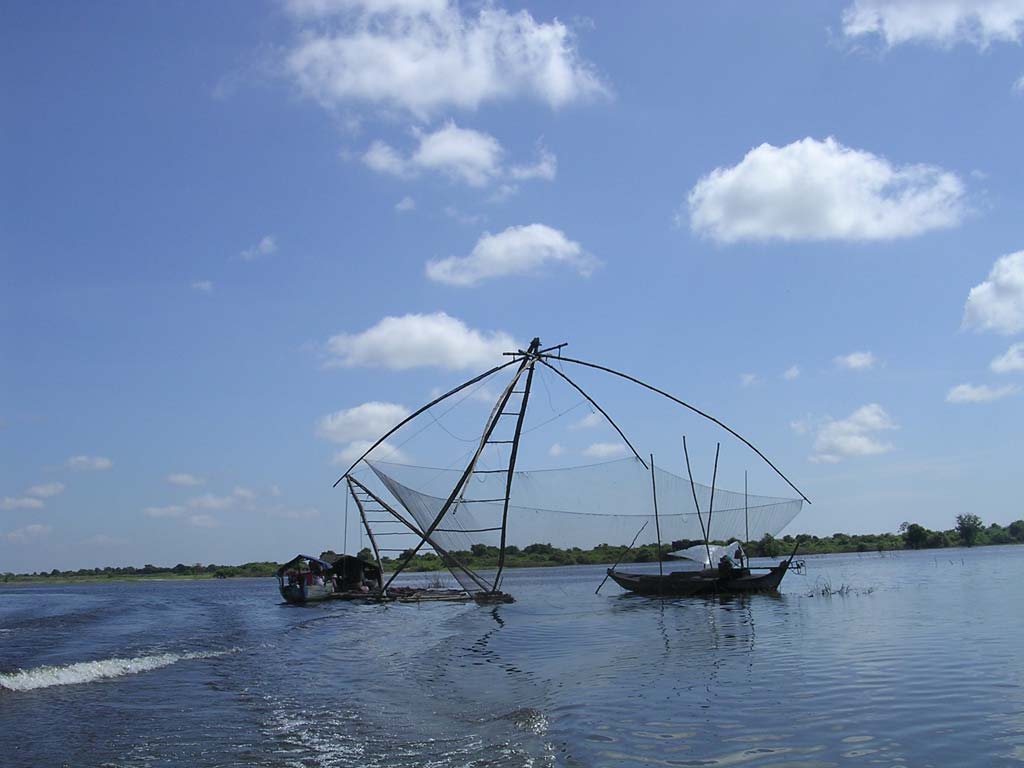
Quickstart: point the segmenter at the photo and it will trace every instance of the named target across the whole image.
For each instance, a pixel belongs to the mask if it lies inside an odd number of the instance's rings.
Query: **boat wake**
[[[127,658],[111,658],[59,666],[44,666],[7,673],[0,672],[0,688],[12,691],[27,691],[57,686],[87,683],[141,673],[169,666],[181,661],[213,658],[233,653],[237,648],[225,651],[165,653]]]

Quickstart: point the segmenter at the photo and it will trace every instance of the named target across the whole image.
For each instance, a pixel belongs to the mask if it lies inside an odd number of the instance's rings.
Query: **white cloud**
[[[106,470],[112,467],[112,461],[108,458],[83,455],[72,456],[67,462],[67,466],[71,469],[76,470]]]
[[[851,370],[868,370],[876,366],[877,360],[873,354],[869,351],[858,351],[844,355],[836,356],[834,359],[835,364],[839,367]]]
[[[277,251],[277,245],[273,235],[266,235],[260,239],[258,243],[247,249],[241,252],[240,256],[243,261],[253,261],[271,255]]]
[[[836,463],[846,458],[881,454],[892,450],[893,446],[878,439],[876,433],[892,430],[897,427],[882,407],[877,404],[868,404],[859,408],[848,417],[840,420],[827,419],[812,427],[805,422],[798,422],[793,425],[798,432],[816,428],[816,436],[811,460],[815,462]]]
[[[992,331],[1004,334],[1012,334],[1024,331],[1024,250],[1000,257],[995,263],[986,280],[971,289],[964,309],[963,326],[978,331]]]
[[[241,486],[237,486],[232,490],[232,495],[243,500],[251,501],[257,498],[257,494],[252,490]]]
[[[333,442],[342,443],[360,440],[375,440],[392,428],[409,415],[410,410],[400,404],[372,401],[348,409],[340,410],[322,417],[317,428],[318,435]]]
[[[699,180],[688,196],[691,230],[726,244],[744,240],[876,240],[906,237],[957,225],[965,214],[963,182],[953,173],[925,164],[894,166],[886,159],[866,151],[847,148],[830,137],[823,141],[807,138],[779,148],[766,143],[749,151],[740,163],[732,167],[717,168]]]
[[[5,534],[5,538],[9,541],[18,542],[47,535],[52,531],[52,527],[44,524],[33,524],[14,530]]]
[[[372,143],[363,156],[363,163],[377,172],[402,177],[412,177],[424,172],[439,173],[455,181],[479,188],[507,176],[519,180],[538,178],[552,180],[556,174],[557,162],[555,156],[541,147],[539,161],[530,165],[516,165],[506,169],[503,162],[504,150],[499,141],[491,135],[480,131],[459,127],[450,119],[444,126],[432,132],[415,131],[419,146],[407,157],[393,147],[379,140]]]
[[[844,10],[842,18],[844,34],[850,37],[876,34],[882,37],[890,47],[909,42],[926,42],[948,47],[960,42],[967,42],[983,48],[994,42],[1020,42],[1024,36],[1024,3],[1019,0],[856,0]]]
[[[464,12],[457,3],[381,2],[322,2],[290,2],[289,7],[296,16],[317,22],[306,29],[286,58],[285,68],[303,93],[331,111],[341,105],[360,103],[402,110],[423,118],[447,108],[475,109],[485,102],[528,95],[546,102],[553,108],[608,92],[589,64],[579,57],[572,32],[561,22],[539,23],[525,10],[512,13],[484,2],[476,13]]]
[[[37,498],[27,497],[5,497],[0,500],[0,510],[5,511],[11,511],[25,509],[40,509],[44,508],[44,503]]]
[[[160,507],[148,507],[143,510],[143,514],[151,518],[174,517],[180,516],[184,511],[184,507],[177,505],[171,505]]]
[[[376,172],[399,176],[404,176],[409,173],[407,162],[396,149],[379,140],[372,143],[363,156],[363,163]]]
[[[234,505],[236,499],[232,496],[217,496],[213,494],[204,494],[200,496],[191,498],[187,502],[187,506],[192,509],[215,510],[221,510],[226,509]]]
[[[535,273],[548,262],[566,263],[585,276],[591,273],[596,263],[595,259],[584,251],[579,243],[568,239],[562,232],[542,224],[510,227],[494,236],[489,233],[482,235],[468,256],[428,261],[426,268],[427,277],[435,281],[458,286],[472,286],[484,280],[514,275]]]
[[[65,485],[59,481],[32,486],[26,490],[26,495],[39,498],[49,498],[61,494],[65,489]]]
[[[564,454],[566,449],[558,443],[554,443],[549,447],[548,452],[549,456],[554,457],[558,457]]]
[[[166,480],[169,484],[185,487],[192,487],[201,485],[205,482],[202,478],[186,473],[174,473],[166,476]]]
[[[741,373],[740,378],[741,386],[745,388],[752,386],[759,383],[759,377],[753,373]]]
[[[595,428],[599,426],[603,423],[603,418],[598,412],[591,412],[578,421],[571,425],[570,425],[569,429],[574,430]]]
[[[361,457],[375,440],[356,440],[335,455],[332,460],[332,464],[343,466],[347,466]],[[399,463],[409,463],[409,458],[397,448],[386,442],[376,447],[368,458]]]
[[[605,458],[611,458],[622,455],[626,452],[625,446],[621,443],[616,443],[598,442],[590,445],[583,450],[583,455],[588,457],[604,459]]]
[[[542,179],[551,181],[555,179],[557,172],[557,157],[541,145],[538,149],[539,157],[533,164],[511,166],[509,170],[509,175],[516,180]]]
[[[415,200],[409,196],[404,196],[395,206],[395,210],[398,212],[406,212],[414,210],[416,206]]]
[[[412,163],[418,168],[437,171],[475,187],[485,186],[490,180],[499,174],[503,150],[499,142],[488,134],[469,129],[459,128],[450,120],[444,127],[432,133],[421,135],[419,147],[412,157]]]
[[[1024,93],[1024,74],[1018,79],[1016,80],[1011,89],[1016,93]]]
[[[793,365],[786,370],[782,375],[785,380],[790,381],[797,379],[801,373],[800,369],[797,365]]]
[[[1020,388],[1012,384],[1000,387],[991,387],[987,385],[975,385],[967,383],[952,387],[946,395],[946,402],[953,403],[977,403],[994,401],[1018,393]]]
[[[456,370],[470,368],[492,366],[502,359],[502,352],[518,349],[518,345],[509,334],[502,332],[482,332],[469,328],[462,321],[441,312],[430,314],[409,314],[398,317],[386,317],[364,332],[356,334],[341,334],[331,337],[327,343],[327,352],[331,358],[329,365],[348,367],[361,366],[382,367],[398,370],[430,366]]]
[[[219,527],[219,522],[214,517],[205,514],[189,515],[188,522],[192,527],[210,528]]]
[[[1024,343],[1015,343],[1010,346],[1006,353],[994,359],[990,365],[991,370],[997,373],[1005,373],[1017,371],[1024,371]]]
[[[191,288],[195,291],[200,293],[211,294],[213,293],[214,287],[212,281],[206,280],[196,280],[191,283]]]

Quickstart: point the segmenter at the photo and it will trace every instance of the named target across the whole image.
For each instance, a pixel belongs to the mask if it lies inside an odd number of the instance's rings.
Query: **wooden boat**
[[[608,576],[624,589],[643,595],[686,596],[705,594],[730,594],[768,592],[776,591],[789,567],[791,560],[787,560],[769,568],[767,573],[755,573],[749,568],[736,569],[727,576],[720,576],[717,570],[689,571],[674,571],[663,575],[626,573],[608,569]]]
[[[369,597],[375,591],[379,592],[381,585],[381,572],[377,566],[350,555],[342,555],[332,562],[316,557],[300,554],[281,566],[276,573],[281,596],[289,603],[298,604],[334,599],[352,599]]]

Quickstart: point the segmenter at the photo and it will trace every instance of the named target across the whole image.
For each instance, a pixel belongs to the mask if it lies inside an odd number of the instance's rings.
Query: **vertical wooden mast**
[[[526,352],[521,352],[520,364],[514,376],[501,395],[488,420],[475,453],[444,504],[427,529],[423,531],[421,540],[413,550],[411,556],[394,571],[385,586],[389,586],[427,541],[427,537],[431,536],[444,517],[460,497],[465,484],[473,473],[480,457],[486,447],[518,381],[535,360],[540,343],[539,339],[535,338]]]
[[[507,521],[513,480],[521,434],[528,404],[536,360],[536,353],[539,348],[540,342],[539,338],[535,338],[526,353],[533,356],[528,361],[526,380],[522,393],[522,398],[513,437],[507,474],[502,516],[498,563],[495,577],[491,591],[497,591],[504,567],[507,527]]]

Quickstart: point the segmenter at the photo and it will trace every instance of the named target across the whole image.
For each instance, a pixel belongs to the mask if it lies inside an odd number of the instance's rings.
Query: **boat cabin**
[[[332,563],[317,557],[300,554],[277,569],[279,592],[288,603],[303,603],[335,598],[350,598],[380,590],[382,583],[382,575],[378,566],[350,555],[341,555]]]

